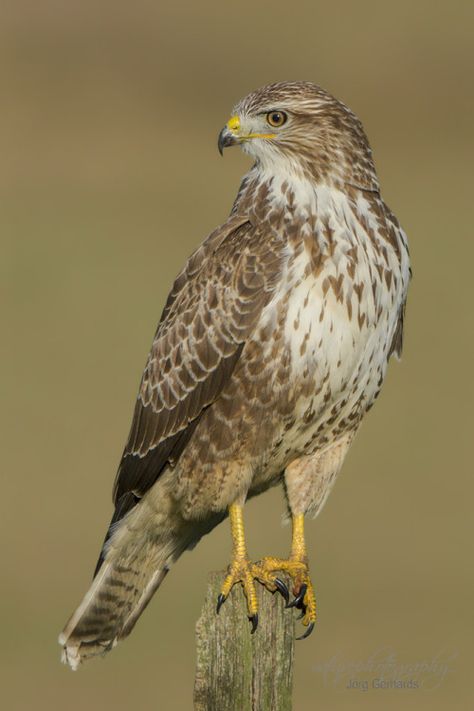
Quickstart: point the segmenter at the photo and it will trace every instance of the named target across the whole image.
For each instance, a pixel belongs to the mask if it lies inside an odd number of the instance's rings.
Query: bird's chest
[[[377,395],[386,370],[390,345],[403,297],[400,276],[400,267],[395,254],[386,253],[382,256],[363,230],[352,229],[333,212],[302,225],[298,237],[288,248],[288,260],[277,300],[281,311],[280,319],[283,347],[289,358],[287,397],[292,406],[293,417],[285,437],[286,445],[290,439],[295,447],[305,450],[313,443],[315,447],[323,445],[326,440],[357,426],[360,419]],[[390,283],[385,274],[388,268],[392,273]]]
[[[385,312],[375,309],[373,296],[359,297],[354,288],[355,281],[348,275],[347,270],[330,263],[316,274],[308,267],[307,255],[303,253],[296,261],[294,267],[299,276],[289,283],[286,296],[287,308],[284,323],[284,335],[285,347],[289,350],[291,363],[291,376],[298,384],[307,376],[321,376],[321,371],[336,392],[346,382],[373,339],[375,332],[389,325],[384,323]],[[353,277],[360,277],[360,284],[365,283],[364,276],[356,270]]]

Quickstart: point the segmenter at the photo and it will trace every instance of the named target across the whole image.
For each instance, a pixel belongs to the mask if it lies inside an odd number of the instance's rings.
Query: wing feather
[[[130,432],[114,485],[114,501],[120,519],[139,500],[154,483],[167,463],[175,464],[193,432],[204,410],[214,402],[231,376],[247,338],[257,324],[262,310],[271,298],[281,266],[282,244],[278,235],[263,236],[245,215],[232,215],[224,225],[213,233],[190,258],[174,283],[163,311],[142,378]]]

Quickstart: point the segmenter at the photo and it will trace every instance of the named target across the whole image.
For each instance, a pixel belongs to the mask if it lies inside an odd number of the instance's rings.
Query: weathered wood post
[[[257,631],[251,636],[247,615],[246,602],[241,587],[236,585],[216,616],[216,602],[226,572],[211,572],[204,606],[196,625],[197,661],[194,691],[194,711],[291,711],[295,624],[293,611],[285,609],[285,603],[280,593],[271,594],[257,583],[259,605],[259,623]]]

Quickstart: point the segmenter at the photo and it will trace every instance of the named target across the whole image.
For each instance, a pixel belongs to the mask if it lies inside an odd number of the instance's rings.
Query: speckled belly
[[[347,309],[330,294],[324,299],[318,290],[305,287],[290,300],[285,327],[285,346],[289,356],[288,387],[280,393],[288,402],[288,416],[281,421],[274,434],[273,445],[255,475],[253,486],[260,487],[266,481],[273,481],[291,461],[326,448],[357,429],[361,419],[378,394],[386,371],[391,324],[388,315],[382,316],[378,323],[361,328],[358,321],[349,319]]]
[[[262,316],[260,326],[246,343],[232,376],[211,408],[204,413],[187,448],[180,459],[177,492],[187,510],[196,515],[206,507],[218,511],[245,492],[258,493],[280,480],[283,471],[294,460],[336,444],[349,433],[356,430],[363,415],[375,398],[385,375],[392,323],[388,311],[382,311],[377,319],[367,316],[368,311],[353,310],[351,319],[346,301],[341,300],[323,279],[310,277],[286,286]]]

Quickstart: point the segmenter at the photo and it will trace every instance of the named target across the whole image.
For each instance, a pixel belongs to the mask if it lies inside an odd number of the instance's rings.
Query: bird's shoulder
[[[215,305],[216,291],[222,296],[234,298],[256,290],[256,286],[271,288],[271,280],[278,268],[281,255],[282,241],[248,214],[240,212],[231,214],[226,222],[211,233],[191,255],[175,279],[164,307],[155,336],[155,340],[165,331],[182,315],[186,308],[198,299],[206,301],[209,306]]]

